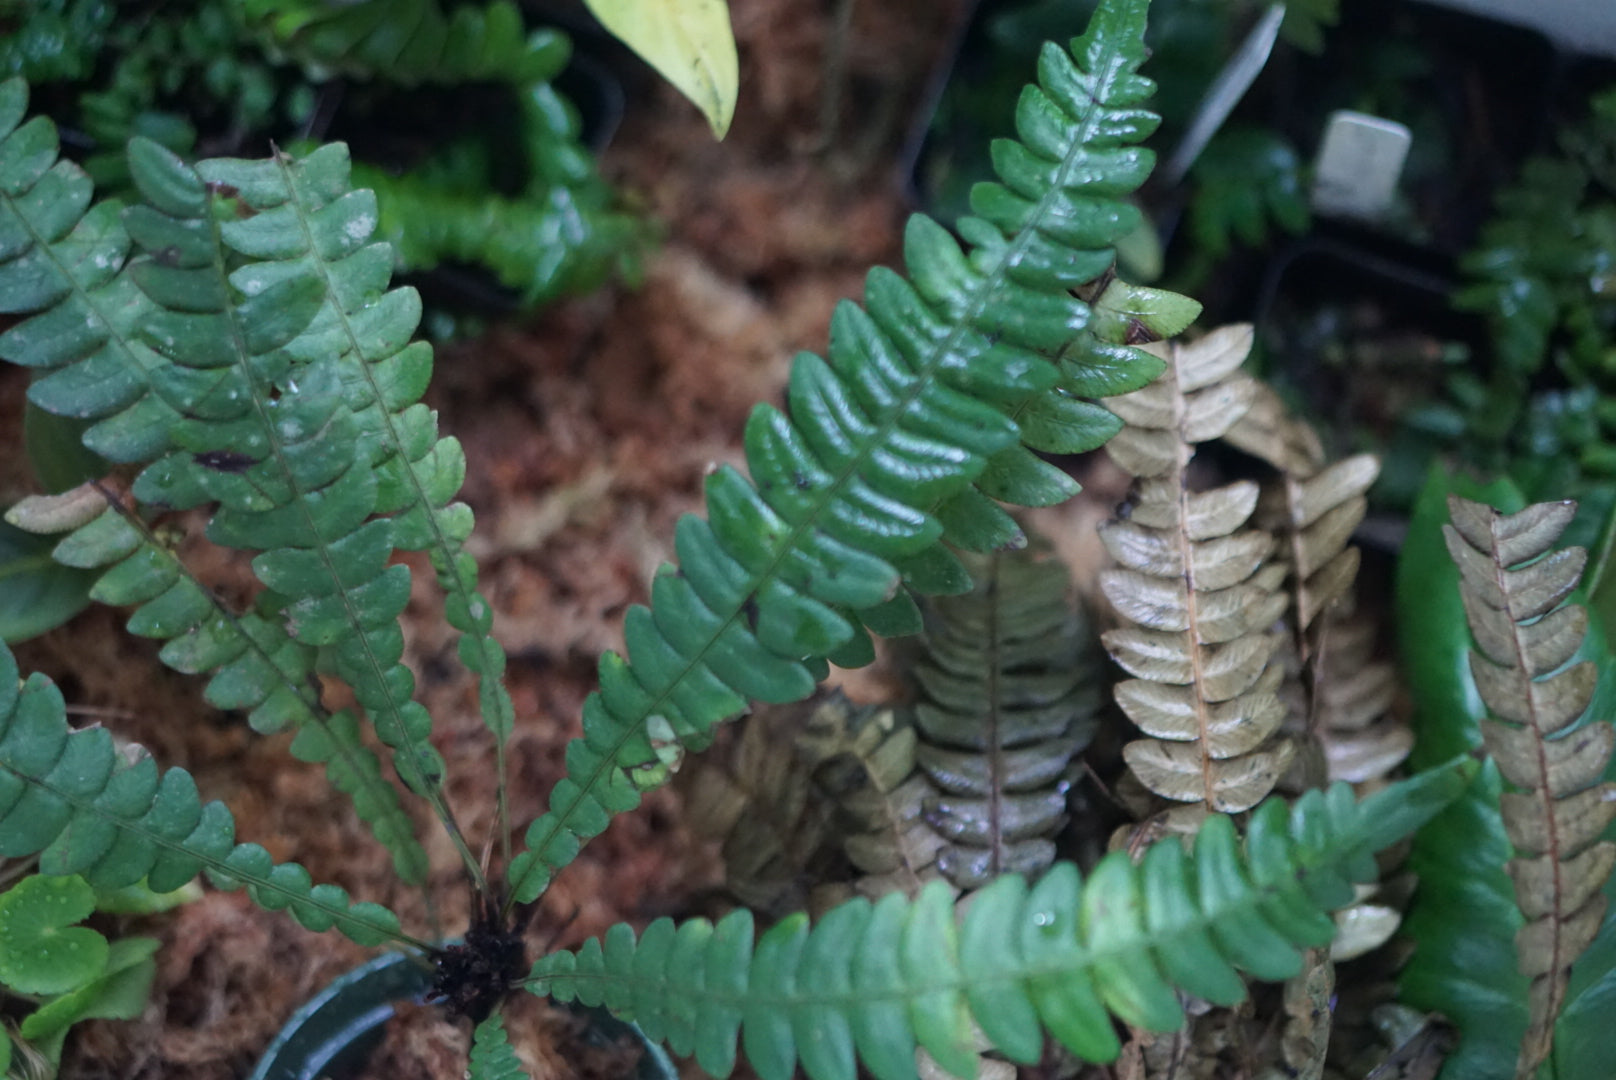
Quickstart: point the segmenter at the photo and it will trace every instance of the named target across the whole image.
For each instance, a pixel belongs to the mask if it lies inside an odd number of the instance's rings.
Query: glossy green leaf
[[[19,1033],[53,1061],[59,1057],[62,1040],[71,1024],[90,1019],[134,1019],[140,1016],[148,1001],[156,969],[154,955],[160,944],[157,939],[148,937],[128,937],[111,942],[103,970],[86,984],[47,1002],[24,1018]]]
[[[94,911],[95,893],[81,877],[57,876],[29,875],[0,896],[0,980],[15,990],[32,994],[60,994],[87,984],[106,969],[109,942],[97,931],[77,925]]]
[[[590,10],[608,30],[635,51],[702,111],[717,138],[722,139],[730,126],[739,92],[738,60],[726,0],[584,0]]]

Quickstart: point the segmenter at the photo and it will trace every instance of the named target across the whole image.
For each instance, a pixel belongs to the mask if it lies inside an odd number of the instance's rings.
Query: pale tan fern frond
[[[1224,435],[1256,398],[1257,384],[1239,370],[1252,343],[1249,326],[1217,329],[1195,344],[1160,347],[1168,368],[1150,387],[1106,402],[1128,425],[1106,447],[1115,461],[1139,479],[1125,517],[1102,526],[1102,539],[1118,566],[1101,574],[1102,589],[1117,611],[1132,625],[1110,631],[1102,638],[1113,659],[1134,678],[1116,686],[1117,702],[1147,737],[1124,747],[1124,757],[1135,776],[1159,796],[1226,814],[1248,809],[1271,791],[1294,753],[1288,741],[1274,739],[1286,715],[1276,692],[1282,672],[1271,661],[1281,638],[1272,631],[1288,605],[1279,589],[1285,574],[1283,564],[1267,565],[1275,547],[1271,534],[1247,526],[1257,503],[1258,485],[1246,481],[1204,492],[1191,491],[1187,470],[1197,444]]]
[[[1414,738],[1410,725],[1390,712],[1399,688],[1395,664],[1376,655],[1377,628],[1374,620],[1362,613],[1345,609],[1329,616],[1329,630],[1320,649],[1315,689],[1316,731],[1323,744],[1330,781],[1343,780],[1356,785],[1387,778],[1412,750]]]

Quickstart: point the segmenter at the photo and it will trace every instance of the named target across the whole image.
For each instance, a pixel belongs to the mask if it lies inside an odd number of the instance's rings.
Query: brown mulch
[[[664,238],[637,290],[615,289],[554,307],[527,325],[499,328],[480,340],[441,350],[430,400],[444,430],[463,440],[470,465],[464,495],[480,519],[473,545],[510,659],[509,683],[521,723],[511,744],[513,816],[522,823],[540,812],[603,649],[619,646],[622,611],[644,597],[650,572],[671,554],[672,523],[697,504],[702,474],[715,462],[738,460],[740,428],[755,401],[777,401],[792,354],[823,347],[833,304],[860,291],[863,272],[874,263],[896,264],[905,208],[896,169],[906,126],[964,5],[960,0],[867,0],[854,6],[840,113],[829,151],[820,112],[833,2],[732,0],[742,59],[742,97],[730,138],[715,144],[700,117],[669,89],[647,85],[602,165],[664,228]],[[388,857],[369,841],[318,771],[291,758],[286,736],[263,738],[201,702],[198,683],[162,669],[151,643],[124,635],[118,613],[93,608],[64,628],[17,649],[21,664],[59,679],[69,702],[196,777],[204,795],[230,804],[241,835],[362,897],[393,905],[411,932],[428,937],[435,929],[425,900],[392,880]],[[205,1080],[242,1077],[295,1006],[367,954],[338,936],[312,934],[236,895],[209,891],[204,899],[161,917],[123,921],[110,929],[162,938],[153,997],[139,1021],[87,1023],[70,1040],[63,1076]],[[661,791],[590,844],[544,896],[529,947],[571,946],[617,922],[678,913],[685,899],[714,881],[714,856],[682,828],[674,795]],[[415,594],[406,616],[407,654],[437,725],[434,740],[450,765],[450,796],[467,834],[480,843],[494,821],[491,743],[474,713],[474,690],[457,665],[429,569],[417,561]],[[457,934],[467,922],[468,894],[453,851],[423,814],[437,930]],[[15,431],[0,433],[0,498],[18,495]],[[245,591],[242,563],[210,559],[208,579]],[[0,370],[0,415],[15,416],[23,377]],[[452,1054],[420,1075],[458,1078],[460,1057]]]

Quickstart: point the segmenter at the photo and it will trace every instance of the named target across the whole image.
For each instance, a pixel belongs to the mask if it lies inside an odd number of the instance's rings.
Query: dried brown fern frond
[[[1055,860],[1053,837],[1064,823],[1071,761],[1093,738],[1101,696],[1094,634],[1070,598],[1070,579],[1063,564],[1036,551],[994,552],[968,561],[975,585],[969,593],[930,602],[921,655],[910,674],[920,693],[912,714],[918,738],[916,762],[934,790],[924,798],[924,819],[946,842],[938,857],[938,870],[959,889],[975,890],[1006,871],[1037,877]]]
[[[1346,607],[1328,616],[1328,632],[1319,651],[1314,688],[1315,730],[1323,743],[1329,780],[1361,784],[1384,779],[1407,758],[1415,737],[1408,723],[1390,712],[1399,687],[1395,664],[1376,654],[1377,625],[1365,614]]]
[[[1246,481],[1204,492],[1191,491],[1187,473],[1196,444],[1224,435],[1257,396],[1257,384],[1239,370],[1252,342],[1249,326],[1218,329],[1192,345],[1169,344],[1157,350],[1169,363],[1161,378],[1142,390],[1106,401],[1127,426],[1106,446],[1116,463],[1139,479],[1125,517],[1102,526],[1102,540],[1119,567],[1101,574],[1102,590],[1121,615],[1134,625],[1111,630],[1102,638],[1113,659],[1134,678],[1118,684],[1115,698],[1130,718],[1148,737],[1124,746],[1126,764],[1145,786],[1166,799],[1228,814],[1249,809],[1272,790],[1294,753],[1288,741],[1274,739],[1286,713],[1276,694],[1282,671],[1270,662],[1281,639],[1271,631],[1288,604],[1278,589],[1285,575],[1283,564],[1267,565],[1275,545],[1271,534],[1246,526],[1257,504],[1258,485]]]
[[[734,735],[709,752],[689,757],[675,784],[684,797],[686,820],[696,835],[721,841],[726,890],[740,903],[767,916],[780,916],[803,907],[825,861],[825,849],[833,843],[831,828],[832,807],[816,792],[810,770],[806,768],[795,742],[815,712],[828,704],[812,698],[802,703],[761,709],[734,725]]]
[[[1220,440],[1266,462],[1281,474],[1304,477],[1313,475],[1325,465],[1327,459],[1322,442],[1311,425],[1297,419],[1277,392],[1266,384],[1258,383],[1249,406]]]
[[[1258,526],[1274,534],[1278,542],[1275,559],[1289,566],[1286,588],[1292,603],[1285,619],[1291,634],[1286,658],[1295,668],[1294,708],[1290,730],[1297,735],[1301,777],[1291,778],[1299,787],[1320,786],[1326,781],[1325,698],[1333,691],[1322,667],[1337,648],[1332,640],[1340,631],[1359,566],[1359,551],[1348,542],[1367,511],[1366,493],[1379,474],[1378,460],[1364,453],[1330,464],[1314,428],[1290,413],[1274,390],[1262,386],[1249,409],[1221,440],[1272,465],[1276,475],[1265,483],[1256,518]],[[1337,666],[1336,676],[1347,673]]]
[[[812,714],[797,739],[797,751],[804,768],[811,771],[813,787],[824,806],[830,808],[835,841],[855,872],[852,880],[833,883],[844,896],[856,892],[876,899],[895,890],[913,898],[925,883],[939,876],[935,865],[945,842],[924,820],[924,801],[932,790],[916,767],[916,732],[907,719],[891,708],[857,707],[838,694],[827,698]]]
[[[1607,904],[1601,890],[1616,862],[1616,845],[1596,839],[1616,815],[1616,784],[1599,783],[1616,744],[1616,730],[1606,718],[1583,718],[1598,676],[1591,661],[1566,667],[1581,645],[1589,622],[1585,608],[1564,601],[1579,583],[1587,553],[1579,546],[1556,551],[1552,547],[1575,513],[1575,502],[1540,503],[1508,516],[1482,504],[1449,496],[1450,526],[1443,526],[1448,549],[1459,568],[1466,616],[1477,647],[1471,654],[1471,667],[1479,692],[1493,718],[1481,723],[1484,742],[1504,777],[1518,789],[1501,795],[1503,823],[1517,855],[1507,865],[1526,924],[1516,937],[1518,969],[1533,980],[1529,994],[1529,1024],[1517,1064],[1517,1077],[1531,1077],[1552,1049],[1554,1025],[1565,998],[1571,964],[1596,935]]]
[[[1359,567],[1359,551],[1347,543],[1368,509],[1365,494],[1378,475],[1379,463],[1373,455],[1359,454],[1328,465],[1309,475],[1286,472],[1281,477],[1284,517],[1280,540],[1293,575],[1292,588],[1294,592],[1293,628],[1306,663],[1318,650],[1320,616],[1342,600],[1350,591]]]

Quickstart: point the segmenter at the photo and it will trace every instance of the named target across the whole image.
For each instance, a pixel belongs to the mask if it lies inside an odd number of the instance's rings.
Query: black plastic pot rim
[[[339,977],[295,1012],[266,1050],[248,1080],[318,1080],[344,1070],[357,1071],[381,1041],[386,1024],[394,1017],[398,1002],[423,1000],[431,984],[432,970],[414,955],[389,951]],[[568,1006],[591,1018],[594,1029],[609,1039],[630,1031],[642,1044],[645,1051],[633,1080],[677,1080],[677,1071],[664,1048],[646,1038],[637,1026],[619,1020],[603,1010]]]

